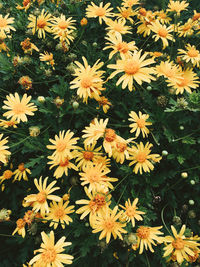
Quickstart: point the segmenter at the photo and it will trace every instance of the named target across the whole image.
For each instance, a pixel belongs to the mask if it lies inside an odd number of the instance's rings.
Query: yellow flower
[[[84,187],[85,192],[89,200],[83,199],[76,201],[76,204],[81,204],[85,205],[83,206],[76,211],[77,214],[82,214],[80,218],[81,220],[84,219],[89,213],[89,221],[91,226],[93,225],[94,219],[96,215],[102,212],[102,210],[103,210],[110,205],[111,201],[110,202],[111,196],[106,188],[102,186],[98,186],[97,189],[90,192],[88,191],[87,187]]]
[[[22,219],[21,218],[16,221],[17,226],[15,230],[14,230],[12,234],[13,235],[17,232],[20,236],[21,234],[24,239],[26,233],[25,230],[25,226],[26,222]]]
[[[186,63],[191,62],[194,67],[196,66],[199,67],[200,65],[200,51],[196,49],[197,48],[193,45],[187,44],[185,48],[186,48],[186,51],[182,49],[178,49],[178,53],[181,57],[182,59],[186,61]]]
[[[21,46],[24,51],[24,53],[30,53],[32,56],[32,50],[34,50],[38,52],[39,52],[39,50],[34,44],[30,42],[30,38],[26,38],[25,40],[20,43]]]
[[[90,6],[89,4],[86,9],[86,17],[90,18],[94,18],[98,17],[99,18],[99,22],[101,25],[103,20],[105,21],[108,17],[112,17],[114,15],[110,12],[114,9],[108,7],[112,4],[111,3],[107,3],[104,7],[103,4],[103,2],[100,3],[99,6],[95,5],[92,1]]]
[[[123,239],[121,233],[126,233],[128,232],[122,228],[126,226],[125,222],[124,224],[117,220],[121,217],[121,216],[123,212],[122,211],[118,213],[117,212],[118,208],[116,205],[115,208],[112,210],[108,207],[96,216],[94,220],[94,224],[92,226],[94,230],[92,232],[94,233],[101,232],[100,237],[99,235],[99,240],[103,239],[101,238],[106,238],[106,243],[109,243],[111,236],[112,234],[115,240],[117,237],[118,236],[121,240]]]
[[[96,141],[100,138],[104,136],[104,133],[108,122],[108,118],[103,121],[103,119],[98,120],[96,117],[90,124],[90,125],[83,130],[84,135],[81,137],[85,139],[84,142],[87,145],[93,144],[95,143],[96,145]]]
[[[97,101],[99,105],[100,106],[96,108],[98,109],[102,106],[104,113],[108,113],[107,112],[110,107],[111,105],[112,107],[112,103],[108,100],[109,99],[103,96],[101,96]]]
[[[116,178],[112,178],[105,176],[111,171],[107,169],[106,169],[100,164],[95,164],[91,167],[92,166],[88,166],[82,170],[84,171],[78,174],[82,177],[79,179],[83,182],[81,184],[82,186],[89,185],[88,190],[90,192],[93,190],[98,190],[98,187],[102,185],[103,187],[104,185],[106,189],[107,188],[113,189],[113,185],[109,182],[114,182],[119,180]]]
[[[9,147],[10,146],[5,146],[5,143],[6,145],[8,141],[7,138],[9,137],[7,137],[3,139],[2,140],[3,134],[0,134],[0,162],[4,163],[4,165],[7,161],[7,157],[12,153],[7,150]]]
[[[112,149],[115,145],[117,137],[117,136],[114,130],[109,128],[105,129],[104,137],[103,146],[105,150],[106,153],[108,153],[108,156],[111,157],[112,155]]]
[[[62,200],[58,203],[57,204],[54,200],[51,204],[50,202],[50,211],[45,219],[50,220],[51,220],[49,227],[54,226],[54,228],[55,230],[60,222],[62,228],[64,229],[65,227],[65,222],[68,226],[70,221],[71,223],[73,220],[67,215],[74,212],[74,206],[68,206],[69,202],[70,201],[67,201],[63,203],[63,200]]]
[[[133,22],[133,19],[130,17],[133,16],[137,13],[133,11],[132,8],[128,7],[129,8],[123,7],[117,7],[117,8],[119,12],[120,13],[114,13],[114,17],[115,16],[118,18],[123,18],[125,21],[128,20],[133,24],[134,20]]]
[[[139,208],[136,206],[138,202],[138,198],[136,198],[132,203],[132,205],[130,199],[127,199],[129,200],[125,202],[125,206],[119,205],[119,206],[125,210],[124,215],[125,213],[125,217],[128,223],[129,222],[131,221],[133,227],[135,227],[135,219],[139,221],[143,220],[142,216],[141,215],[146,213],[141,211],[136,210]]]
[[[130,131],[131,133],[136,132],[136,137],[138,137],[141,131],[143,137],[148,136],[149,132],[148,128],[145,126],[152,125],[152,123],[147,121],[149,117],[149,115],[147,114],[142,114],[140,110],[139,112],[139,116],[133,111],[132,110],[129,114],[130,118],[127,120],[134,122],[128,126],[132,128]]]
[[[60,197],[50,194],[57,190],[61,188],[57,187],[53,187],[56,183],[56,181],[54,181],[47,186],[47,182],[48,178],[47,176],[42,183],[42,177],[40,177],[39,181],[39,183],[37,179],[34,179],[35,186],[36,186],[39,192],[36,194],[32,194],[25,197],[26,204],[27,203],[33,202],[32,207],[33,207],[33,211],[38,212],[39,210],[42,216],[46,215],[45,214],[45,213],[49,213],[49,208],[47,200],[53,200],[57,202],[58,202],[62,199]]]
[[[172,229],[173,236],[168,236],[164,237],[164,242],[166,243],[170,243],[164,248],[165,252],[163,256],[164,257],[165,257],[171,254],[176,257],[177,262],[181,265],[185,258],[188,262],[190,260],[188,256],[192,256],[192,258],[195,254],[193,250],[198,250],[198,248],[196,247],[200,246],[197,242],[193,241],[188,238],[185,237],[184,234],[187,226],[183,225],[179,233],[178,234],[174,226],[171,226],[171,231]]]
[[[27,181],[28,180],[27,173],[31,174],[31,171],[27,168],[25,168],[24,163],[20,163],[18,166],[18,167],[19,168],[12,173],[15,174],[13,182],[17,180],[20,181],[21,181],[22,176],[25,181]]]
[[[27,11],[29,9],[32,3],[31,4],[31,0],[23,0],[22,6],[21,6],[18,4],[17,3],[16,9],[21,10],[25,9],[23,10]]]
[[[46,61],[47,65],[51,65],[53,68],[54,69],[53,65],[56,63],[54,63],[53,54],[51,53],[49,53],[45,51],[43,55],[43,53],[40,53],[40,58],[39,56],[41,62],[42,61]]]
[[[175,11],[179,16],[180,14],[180,12],[184,10],[187,10],[187,6],[190,4],[185,1],[174,1],[170,0],[169,4],[168,5],[168,9],[166,11],[172,12]]]
[[[176,95],[179,94],[183,94],[185,89],[188,93],[192,93],[191,88],[194,89],[198,87],[200,82],[198,77],[196,73],[191,69],[187,68],[188,69],[182,70],[181,77],[177,80],[179,81],[169,81],[168,86],[172,86],[176,91]]]
[[[66,237],[63,236],[63,237],[58,240],[56,244],[55,243],[55,238],[54,233],[52,230],[49,235],[49,236],[43,232],[41,234],[43,243],[41,244],[41,248],[37,250],[33,251],[35,255],[38,251],[39,253],[28,263],[32,266],[35,262],[38,266],[43,267],[52,267],[63,266],[63,264],[72,264],[72,261],[74,257],[70,255],[61,253],[62,252],[66,250],[63,248],[72,244],[71,242],[65,242]]]
[[[172,26],[167,27],[166,25],[162,24],[157,20],[154,22],[152,22],[150,26],[149,26],[151,30],[155,33],[152,37],[157,41],[160,39],[162,40],[163,45],[163,49],[164,49],[169,45],[168,40],[175,41],[173,38],[173,36],[169,33],[173,31],[173,30]]]
[[[175,64],[173,63],[175,62],[165,61],[161,61],[159,65],[156,65],[155,69],[155,73],[158,77],[163,76],[168,80],[166,81],[178,81],[179,78],[181,78],[181,71],[180,67]]]
[[[0,176],[0,184],[4,182],[6,180],[11,179],[12,175],[13,177],[13,172],[11,170],[8,170],[4,171],[2,176]]]
[[[4,102],[5,105],[1,108],[6,109],[10,110],[6,112],[2,115],[5,116],[8,120],[11,116],[12,119],[17,121],[18,123],[21,121],[26,122],[27,120],[27,115],[33,116],[35,114],[32,112],[37,110],[37,108],[33,103],[29,103],[31,99],[31,96],[28,96],[27,98],[27,94],[24,94],[21,100],[17,92],[15,95],[11,94],[7,95],[6,97],[7,101],[6,99]]]
[[[147,251],[148,247],[151,252],[154,252],[152,245],[155,245],[156,247],[156,243],[153,241],[158,241],[156,242],[161,243],[163,242],[163,238],[158,236],[164,233],[158,230],[162,228],[162,226],[158,227],[151,227],[145,226],[141,226],[137,228],[136,234],[138,239],[138,243],[137,246],[140,246],[139,254],[142,254],[145,247],[145,251],[146,249]]]
[[[128,7],[131,8],[132,6],[140,4],[140,0],[123,0],[122,2],[122,6]]]
[[[109,35],[104,38],[110,42],[107,42],[106,45],[108,45],[104,48],[102,49],[104,50],[108,49],[112,49],[112,50],[109,55],[109,59],[111,59],[113,56],[114,55],[119,52],[121,57],[125,56],[126,55],[132,55],[133,53],[133,51],[137,50],[137,47],[135,45],[135,41],[130,42],[128,43],[123,41],[122,39],[122,35],[118,33],[114,34],[116,35],[111,34],[107,34]]]
[[[117,161],[115,162],[120,162],[120,164],[123,164],[125,159],[128,159],[129,157],[129,150],[128,143],[132,142],[133,138],[130,138],[126,140],[119,136],[117,136],[115,142],[114,146],[112,148],[112,157]]]
[[[43,9],[40,15],[37,17],[31,14],[29,15],[28,19],[30,22],[27,27],[30,28],[32,28],[33,36],[38,30],[38,37],[41,38],[45,38],[45,32],[50,32],[52,31],[50,27],[51,25],[51,14],[48,14],[48,12],[45,13],[45,10]]]
[[[0,13],[0,34],[3,34],[10,33],[10,30],[16,31],[14,27],[9,24],[12,24],[14,23],[14,18],[9,18],[8,19],[9,15],[8,13],[4,18]]]
[[[158,162],[160,161],[162,157],[158,154],[150,154],[151,152],[151,148],[153,145],[148,142],[147,142],[145,146],[144,145],[141,141],[140,144],[135,145],[137,146],[132,146],[130,150],[129,151],[130,156],[129,156],[128,160],[133,160],[129,163],[129,167],[130,166],[136,163],[135,168],[134,166],[133,172],[138,173],[138,170],[142,175],[142,170],[145,172],[149,172],[154,169],[154,165],[150,162],[152,161],[154,162]]]
[[[100,95],[102,90],[106,90],[103,87],[103,83],[102,76],[104,72],[99,70],[103,65],[105,63],[101,62],[99,64],[99,60],[97,60],[95,64],[91,67],[88,63],[85,57],[81,57],[84,63],[84,65],[76,61],[75,62],[75,63],[78,67],[74,69],[75,73],[72,75],[77,77],[74,80],[70,82],[70,88],[73,89],[77,89],[77,95],[81,98],[83,98],[83,102],[87,103],[88,97],[98,99]]]
[[[63,160],[58,160],[58,159],[56,160],[54,156],[50,156],[48,157],[51,161],[47,163],[52,165],[50,167],[49,169],[51,169],[56,166],[58,166],[55,171],[53,175],[53,176],[57,178],[56,179],[60,178],[65,174],[67,177],[68,175],[68,169],[73,169],[77,171],[78,171],[78,168],[71,162],[69,161],[73,158],[67,157]]]
[[[60,160],[64,162],[67,156],[72,157],[73,155],[71,151],[69,151],[75,149],[78,147],[74,145],[77,143],[78,138],[73,138],[71,137],[75,134],[69,130],[66,133],[64,130],[59,132],[59,136],[55,135],[55,140],[51,139],[48,140],[54,145],[47,145],[47,148],[51,150],[55,150],[52,155],[52,158],[53,156],[55,160]]]
[[[131,27],[124,24],[127,22],[122,18],[118,19],[117,19],[113,21],[112,19],[108,19],[107,18],[106,23],[108,27],[106,29],[110,34],[114,34],[119,33],[122,35],[124,34],[131,33]]]
[[[178,32],[180,37],[183,37],[181,36],[185,37],[190,36],[194,33],[194,29],[193,28],[195,24],[195,23],[190,17],[186,23],[178,27]]]
[[[142,50],[138,51],[134,51],[132,55],[120,60],[117,60],[116,64],[112,64],[107,66],[107,67],[113,69],[117,69],[110,75],[109,79],[111,79],[116,75],[121,72],[123,72],[124,73],[116,83],[117,87],[121,82],[122,84],[122,89],[125,89],[128,85],[128,88],[131,92],[133,89],[133,82],[134,80],[140,85],[144,82],[150,83],[151,81],[156,79],[150,74],[153,73],[153,69],[148,66],[154,63],[154,59],[150,58],[145,60],[145,59],[148,55],[149,54],[145,53],[141,56]]]
[[[158,20],[163,24],[167,23],[166,24],[170,23],[171,19],[172,20],[171,18],[167,16],[166,12],[163,10],[155,12],[155,14]]]

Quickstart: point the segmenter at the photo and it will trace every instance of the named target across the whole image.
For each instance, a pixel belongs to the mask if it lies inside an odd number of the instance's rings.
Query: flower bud
[[[37,126],[32,126],[30,127],[29,128],[29,132],[30,136],[35,137],[37,137],[40,133],[40,128]]]
[[[168,155],[168,151],[164,150],[163,149],[162,154],[163,156],[167,156]]]
[[[194,180],[190,180],[190,184],[193,185],[195,185],[195,181]]]
[[[194,200],[191,199],[188,201],[189,205],[194,205],[195,204]]]
[[[46,102],[44,101],[46,101],[44,96],[38,96],[38,99],[37,97],[38,102],[42,103],[42,104]]]
[[[184,126],[181,125],[179,128],[180,130],[184,130]]]
[[[189,210],[188,215],[189,218],[192,219],[196,218],[196,214],[194,210]]]
[[[149,91],[153,90],[152,89],[152,87],[151,86],[147,86],[146,90],[147,89]]]
[[[182,222],[181,218],[177,216],[174,216],[173,219],[173,223],[176,225],[180,225]]]
[[[73,110],[77,110],[79,106],[79,103],[76,101],[75,100],[72,104],[72,107],[75,109]]]
[[[82,18],[81,23],[80,21],[81,26],[86,26],[88,22],[89,21],[85,18]]]
[[[182,172],[181,175],[182,178],[186,179],[188,177],[188,173],[186,172]]]

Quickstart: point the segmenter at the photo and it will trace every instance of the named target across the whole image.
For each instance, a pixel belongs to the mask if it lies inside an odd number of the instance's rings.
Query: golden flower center
[[[43,252],[41,256],[42,256],[43,261],[46,263],[51,263],[55,261],[57,254],[55,248],[48,248],[44,251],[46,252]]]
[[[126,42],[122,42],[117,45],[117,50],[123,53],[127,53],[129,49],[128,44]]]
[[[108,142],[113,142],[115,140],[116,136],[115,131],[114,130],[109,128],[110,129],[106,129],[105,132],[105,140]]]
[[[81,82],[81,86],[84,88],[88,88],[91,87],[92,83],[92,81],[91,77],[86,77],[82,78]]]
[[[139,152],[136,157],[136,160],[141,163],[145,162],[145,161],[147,157],[146,153],[144,152]]]
[[[59,208],[55,210],[54,214],[56,218],[62,218],[65,214],[65,212],[63,208]]]
[[[66,142],[65,142],[62,140],[58,141],[58,142],[56,146],[56,150],[59,152],[63,152],[66,148]]]
[[[165,13],[161,13],[160,12],[159,17],[162,19],[166,18],[166,14]]]
[[[26,50],[31,48],[31,43],[29,38],[25,39],[22,43],[21,41],[22,48]]]
[[[22,172],[27,168],[24,167],[24,163],[22,163],[18,165],[18,169]]]
[[[19,219],[16,221],[17,227],[17,228],[22,229],[25,225],[26,224],[24,220],[23,219]]]
[[[181,80],[180,78],[180,82],[177,82],[177,85],[181,87],[183,87],[187,85],[188,85],[189,81],[189,79],[185,77],[184,76]]]
[[[45,202],[47,197],[46,193],[44,192],[39,192],[36,196],[36,198],[37,202],[41,203],[41,204]]]
[[[150,232],[150,228],[149,227],[141,226],[137,229],[137,236],[142,239],[146,239],[149,238]]]
[[[116,146],[118,151],[120,152],[124,152],[126,150],[127,146],[127,144],[123,143],[117,143]]]
[[[95,196],[93,200],[90,201],[89,205],[91,210],[95,211],[94,212],[99,210],[101,208],[106,204],[105,197],[101,195],[100,196],[99,194]]]
[[[167,77],[173,77],[174,75],[174,71],[171,69],[167,69],[169,70],[165,70],[164,73]]]
[[[123,30],[123,25],[117,24],[114,25],[114,30],[118,32],[124,31]]]
[[[184,31],[186,32],[187,30],[191,29],[192,26],[188,24],[188,25],[185,26],[183,30]]]
[[[44,18],[39,18],[37,21],[37,27],[43,29],[47,24],[47,23]]]
[[[185,245],[183,240],[181,238],[177,238],[172,242],[172,246],[176,249],[179,250],[183,249]]]
[[[92,159],[94,155],[94,153],[93,152],[85,151],[84,150],[83,155],[84,159],[89,161],[92,160]]]
[[[16,114],[20,114],[25,113],[25,106],[23,104],[19,103],[15,104],[13,106],[13,113]]]
[[[3,177],[5,179],[10,179],[12,177],[13,173],[11,170],[6,170],[5,172],[4,170]]]
[[[114,225],[114,221],[110,219],[111,220],[105,221],[104,225],[105,229],[109,230],[113,229]]]
[[[3,18],[0,18],[0,28],[6,27],[7,25],[7,20]]]
[[[30,0],[24,0],[23,3],[24,8],[25,7],[29,4],[30,4]]]
[[[200,17],[200,13],[196,13],[193,17],[193,19],[192,17],[193,21],[198,20]]]
[[[145,120],[143,119],[138,119],[137,122],[138,127],[140,128],[144,128],[145,126]]]
[[[65,21],[61,21],[58,23],[58,27],[61,29],[67,29],[68,25],[69,24]]]
[[[147,11],[146,10],[145,8],[141,8],[139,11],[140,15],[145,16],[146,16]]]
[[[192,49],[188,51],[187,54],[189,57],[197,57],[199,53],[198,50],[194,49]]]
[[[98,7],[95,12],[96,16],[104,16],[106,12],[104,8],[102,7]]]
[[[92,173],[89,177],[89,182],[92,183],[99,182],[100,178],[100,176],[98,174],[94,173]]]
[[[134,217],[135,215],[136,207],[129,207],[125,210],[127,211],[125,212],[128,217]]]
[[[68,158],[65,158],[65,160],[60,162],[60,164],[59,164],[61,167],[65,167],[69,165],[69,161]]]
[[[163,55],[162,54],[161,52],[153,52],[153,54],[155,57],[159,57]]]
[[[26,212],[23,218],[23,219],[26,223],[30,225],[32,223],[34,216],[34,214],[32,210],[30,210]]]
[[[126,74],[131,75],[133,75],[137,73],[139,69],[139,63],[133,60],[129,61],[127,61],[124,66],[124,70]]]
[[[158,35],[161,37],[166,37],[168,35],[168,31],[164,28],[162,28],[158,30]]]

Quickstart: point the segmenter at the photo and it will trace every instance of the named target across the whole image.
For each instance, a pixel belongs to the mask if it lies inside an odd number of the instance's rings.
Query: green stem
[[[124,188],[117,202],[117,206],[118,205],[126,189],[128,183],[127,183]]]
[[[166,204],[162,210],[161,213],[161,219],[164,226],[170,235],[171,235],[171,233],[165,223],[164,218],[164,211],[168,204]]]
[[[148,267],[151,267],[150,264],[146,251],[145,252],[145,253],[147,264]]]

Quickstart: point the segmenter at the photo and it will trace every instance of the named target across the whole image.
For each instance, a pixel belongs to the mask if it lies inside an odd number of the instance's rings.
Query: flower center
[[[129,207],[125,210],[127,211],[125,212],[128,217],[134,217],[135,215],[136,207]]]
[[[45,192],[39,192],[36,197],[37,201],[38,202],[42,204],[43,203],[46,201],[47,196]]]
[[[56,150],[59,152],[61,152],[65,150],[66,148],[66,143],[64,141],[60,140],[60,142],[59,140],[56,146]]]
[[[42,28],[43,29],[47,24],[47,22],[42,18],[41,18],[37,20],[37,26],[38,28]]]
[[[23,6],[26,7],[30,2],[30,0],[24,0],[23,2]]]
[[[25,222],[23,219],[19,219],[16,221],[17,227],[18,228],[20,229],[24,227],[26,223]]]
[[[18,167],[19,171],[23,172],[26,168],[24,167],[24,163],[22,163],[18,165]]]
[[[68,158],[64,159],[66,160],[60,162],[59,166],[64,167],[68,166],[69,162]]]
[[[116,136],[115,131],[112,129],[106,129],[105,132],[105,140],[108,142],[113,142],[115,140]]]
[[[98,7],[95,12],[96,16],[104,16],[106,12],[104,8],[100,7]]]
[[[143,119],[138,119],[137,122],[138,127],[140,128],[144,128],[145,126],[145,120]]]
[[[145,16],[146,16],[147,11],[146,10],[145,8],[141,8],[139,11],[140,15]]]
[[[3,176],[4,179],[10,179],[12,177],[13,173],[13,172],[9,170],[5,170],[7,171],[4,171]]]
[[[84,88],[88,88],[91,87],[92,83],[92,81],[90,77],[86,77],[82,78],[81,82],[81,86]]]
[[[187,30],[191,29],[191,24],[190,26],[189,24],[185,26],[183,30],[184,31],[186,32]]]
[[[193,19],[192,17],[193,21],[198,20],[200,17],[200,13],[196,13],[193,17]]]
[[[168,32],[165,28],[161,28],[160,30],[159,28],[158,35],[161,37],[166,37],[168,33]]]
[[[142,226],[138,228],[137,231],[137,236],[142,239],[147,239],[149,237],[150,233],[150,229],[151,228]]]
[[[131,15],[131,10],[128,9],[121,12],[122,17],[127,18]]]
[[[176,249],[179,250],[183,249],[185,245],[183,240],[181,238],[177,238],[172,242],[172,246]]]
[[[126,62],[128,63],[125,63],[124,69],[125,73],[129,75],[133,75],[137,73],[139,69],[139,65],[138,62],[137,62],[133,60],[130,61]]]
[[[141,163],[145,162],[147,156],[145,152],[139,152],[137,156],[136,155],[136,160]]]
[[[0,18],[0,28],[6,27],[7,25],[7,20],[3,18]]]
[[[84,150],[83,155],[84,159],[89,161],[92,160],[93,156],[94,156],[93,152],[85,151]]]
[[[57,208],[59,209],[55,210],[55,214],[54,212],[55,217],[59,219],[63,217],[65,214],[65,212],[63,208]]]
[[[25,113],[25,109],[24,105],[20,104],[22,103],[18,103],[14,105],[13,108],[13,113],[18,114],[20,114]]]
[[[105,222],[105,229],[109,230],[113,229],[114,225],[114,223],[110,218],[110,220]]]
[[[124,152],[126,150],[127,146],[127,144],[123,143],[117,143],[116,146],[118,151],[120,152]]]
[[[51,263],[55,261],[57,254],[55,249],[53,248],[50,248],[46,249],[46,251],[42,253],[42,259],[43,259],[45,263]]]
[[[93,200],[91,200],[89,205],[91,210],[94,212],[99,210],[101,208],[106,204],[105,197],[101,195],[99,195],[99,194],[95,196]]]
[[[182,79],[180,79],[180,82],[177,82],[177,85],[181,87],[183,87],[187,85],[188,85],[189,81],[190,80],[185,77],[182,77]]]
[[[196,49],[192,49],[188,51],[187,54],[189,57],[197,57],[199,53]]]
[[[127,53],[129,49],[128,46],[128,44],[126,42],[122,42],[117,45],[117,50],[123,53]]]
[[[58,23],[58,27],[61,29],[67,29],[68,25],[69,24],[65,21],[61,21]]]

